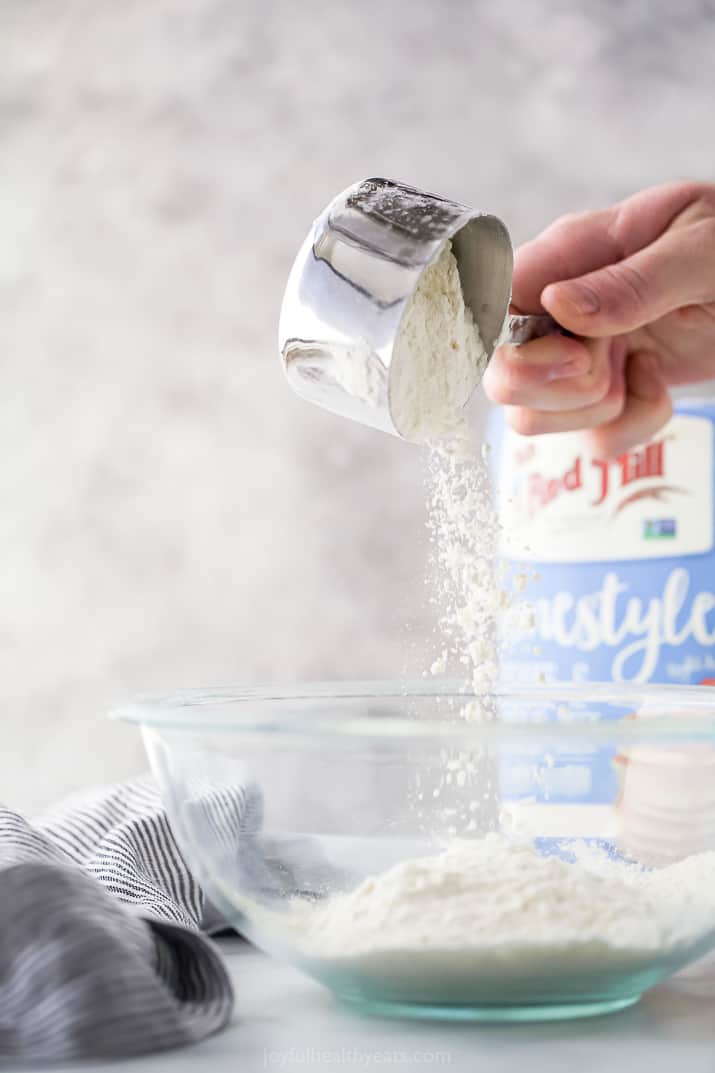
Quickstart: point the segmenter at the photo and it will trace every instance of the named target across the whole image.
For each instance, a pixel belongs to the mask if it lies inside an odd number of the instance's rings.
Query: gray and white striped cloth
[[[0,1057],[68,1059],[125,1056],[173,1047],[198,1040],[226,1025],[232,1015],[233,995],[230,979],[213,944],[202,932],[216,930],[222,922],[190,872],[176,844],[154,783],[148,777],[76,797],[30,823],[13,811],[0,807]],[[238,788],[231,793],[229,826],[240,823],[240,817],[259,811],[251,791]]]

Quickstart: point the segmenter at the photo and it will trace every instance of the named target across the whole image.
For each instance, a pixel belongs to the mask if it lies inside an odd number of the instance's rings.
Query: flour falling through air
[[[424,271],[402,321],[396,347],[390,401],[398,429],[409,438],[428,443],[427,480],[428,526],[432,548],[431,562],[442,643],[441,651],[430,668],[433,674],[442,674],[455,663],[467,671],[473,693],[484,698],[498,677],[499,624],[510,605],[509,580],[498,555],[499,523],[489,476],[487,447],[478,454],[471,445],[464,415],[464,406],[486,369],[487,355],[470,309],[465,306],[456,259],[448,242],[435,262]],[[463,715],[472,717],[490,714],[488,699],[465,705]]]

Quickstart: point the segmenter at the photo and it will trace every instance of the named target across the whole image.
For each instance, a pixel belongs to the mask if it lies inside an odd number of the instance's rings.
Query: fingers
[[[515,307],[522,312],[538,312],[542,310],[541,295],[547,285],[556,281],[568,280],[610,263],[619,256],[617,245],[608,228],[612,210],[608,209],[562,217],[535,238],[521,246],[515,252],[512,286],[512,300]]]
[[[505,406],[508,423],[523,436],[583,430],[589,451],[596,458],[613,458],[653,437],[668,421],[672,413],[672,402],[655,354],[641,351],[626,358],[624,341],[620,340],[597,340],[587,343],[592,365],[589,375],[595,376],[598,386],[591,395],[585,388],[576,398],[576,403],[567,409],[567,395],[562,396],[563,409],[550,409],[555,384],[550,386],[548,398],[538,403],[540,389],[522,379],[522,371],[507,373],[506,384],[511,376],[512,398],[523,401]],[[503,370],[497,369],[491,376],[488,394],[503,394],[506,390]],[[498,362],[502,365],[510,359],[502,347],[488,367]],[[559,385],[559,389],[573,389],[566,378]],[[573,378],[573,386],[585,380],[582,376]],[[605,367],[608,376],[602,378]],[[583,405],[584,399],[592,400]]]
[[[553,414],[562,411],[582,410],[600,402],[607,396],[611,383],[611,371],[609,363],[609,344],[604,341],[590,341],[586,343],[560,336],[549,336],[522,346],[503,346],[496,351],[486,370],[483,384],[488,395],[495,402],[512,407],[521,407]]]
[[[513,302],[522,313],[545,310],[580,339],[546,338],[519,348],[503,347],[496,352],[485,375],[485,387],[491,398],[507,407],[508,420],[516,430],[527,435],[585,429],[594,454],[607,458],[651,437],[669,419],[672,405],[656,355],[642,350],[630,356],[626,369],[626,336],[678,310],[683,333],[687,331],[685,315],[696,311],[708,316],[708,306],[715,301],[715,185],[681,182],[650,188],[608,209],[563,218],[517,251],[513,279]]]
[[[627,258],[656,240],[687,207],[703,195],[703,183],[680,182],[661,185],[641,192],[609,208],[560,218],[540,235],[517,250],[513,278],[513,302],[522,312],[538,312],[541,308],[541,296],[545,287],[558,281],[571,280]]]
[[[653,354],[642,351],[629,357],[626,367],[626,383],[627,391],[623,410],[617,418],[585,433],[588,448],[593,457],[605,459],[615,457],[634,447],[651,439],[670,419],[672,412],[672,401],[659,369],[658,358]]]
[[[582,378],[583,386],[570,400],[564,397],[560,408],[541,408],[533,403],[534,396],[533,389],[521,389],[519,394],[512,397],[521,399],[522,403],[508,404],[506,408],[507,419],[512,428],[524,435],[535,435],[586,429],[614,421],[621,414],[624,404],[625,387],[623,370],[625,359],[625,347],[621,341],[596,340],[588,344],[592,365],[588,375]],[[570,389],[577,386],[576,379]]]
[[[542,293],[542,304],[560,324],[580,335],[593,337],[630,332],[655,321],[679,307],[715,301],[715,217],[698,221],[685,228],[669,231],[652,243],[626,259],[573,279],[548,285]]]

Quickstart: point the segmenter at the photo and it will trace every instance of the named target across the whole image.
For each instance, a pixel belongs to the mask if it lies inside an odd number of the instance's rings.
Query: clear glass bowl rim
[[[535,706],[560,702],[571,705],[619,705],[648,718],[621,717],[594,721],[593,716],[569,709],[568,716],[555,721],[514,720],[489,722],[459,718],[459,707],[485,698],[468,690],[460,680],[433,680],[333,681],[310,683],[184,689],[173,693],[140,696],[112,710],[111,718],[159,731],[224,732],[249,732],[274,735],[371,738],[442,736],[503,738],[517,735],[540,736],[557,733],[559,737],[700,740],[715,741],[715,688],[711,686],[648,685],[592,683],[505,684],[494,689],[488,696]],[[429,698],[453,702],[450,710],[427,718],[404,710],[398,715],[379,712],[354,713],[355,703],[395,702],[404,705]]]

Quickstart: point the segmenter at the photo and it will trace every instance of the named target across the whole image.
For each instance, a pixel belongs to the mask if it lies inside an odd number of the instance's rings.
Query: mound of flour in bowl
[[[669,959],[683,959],[715,932],[715,853],[705,853],[653,872],[585,848],[574,862],[543,855],[532,846],[493,833],[481,839],[453,841],[441,854],[402,861],[380,875],[367,878],[353,890],[318,903],[292,903],[288,916],[298,944],[317,972],[319,965],[371,986],[446,1001],[479,997],[494,1002],[509,1000],[509,988],[532,987],[547,994],[550,986],[562,987],[565,979],[590,988],[596,976],[645,971]]]

